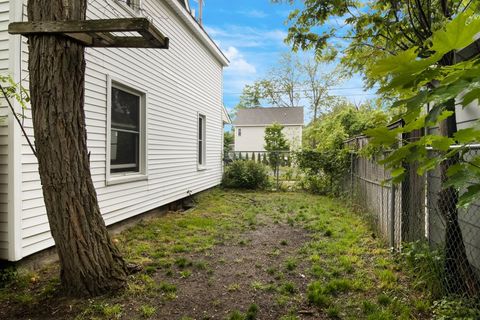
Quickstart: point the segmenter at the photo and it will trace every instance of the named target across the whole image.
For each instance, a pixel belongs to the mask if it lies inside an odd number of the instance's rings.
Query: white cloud
[[[235,72],[238,74],[255,74],[256,70],[255,66],[249,63],[244,59],[243,55],[239,52],[237,48],[231,46],[226,50],[224,52],[225,56],[230,60],[229,72]]]
[[[264,18],[268,16],[268,14],[263,11],[259,10],[252,9],[254,10],[243,11],[239,11],[236,13],[238,13],[245,16],[253,18]]]
[[[278,29],[270,29],[256,28],[248,26],[228,25],[220,28],[216,27],[206,26],[205,29],[216,41],[221,43],[225,47],[234,46],[238,48],[252,48],[281,47],[285,47],[283,40],[284,40],[287,35],[285,31]]]

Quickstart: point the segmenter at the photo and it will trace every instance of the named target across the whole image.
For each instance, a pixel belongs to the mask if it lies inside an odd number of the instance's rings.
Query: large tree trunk
[[[445,221],[445,282],[448,293],[465,294],[472,297],[476,297],[480,291],[480,285],[477,277],[468,259],[461,229],[458,218],[458,211],[457,207],[459,195],[457,190],[452,187],[447,187],[440,190],[438,204],[439,210]],[[440,132],[443,136],[452,137],[455,132],[457,132],[456,118],[454,114],[440,124]],[[458,157],[454,157],[442,163],[440,167],[442,184],[448,180],[447,172],[450,167],[459,161]],[[455,101],[450,99],[445,108],[450,111],[455,111]]]
[[[29,55],[30,89],[35,142],[39,166],[39,170],[51,232],[55,242],[61,265],[61,282],[69,295],[96,295],[122,287],[126,280],[126,265],[118,250],[111,241],[99,209],[96,193],[91,178],[87,145],[84,109],[84,89],[85,69],[84,46],[61,36],[34,35],[29,37]],[[87,0],[28,0],[28,16],[30,21],[85,20]]]

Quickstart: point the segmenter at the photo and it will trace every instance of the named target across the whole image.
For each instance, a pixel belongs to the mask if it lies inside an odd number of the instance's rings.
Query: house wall
[[[235,151],[265,151],[264,147],[265,141],[264,142],[265,134],[265,126],[255,127],[257,126],[235,126]],[[292,150],[296,149],[301,148],[302,138],[302,134],[303,126],[285,126],[282,131],[286,138],[289,142]],[[241,129],[241,136],[238,135],[238,130]]]
[[[221,180],[222,165],[221,160],[222,142],[221,138],[222,118],[222,64],[202,42],[190,30],[188,26],[165,1],[153,0],[142,0],[145,15],[152,19],[161,32],[170,38],[170,50],[146,49],[102,49],[86,48],[87,67],[86,76],[85,110],[92,175],[102,213],[107,226],[187,196],[189,192],[196,193],[219,184]],[[146,92],[147,161],[146,180],[114,184],[107,183],[107,110],[109,78]],[[21,144],[21,238],[19,259],[54,245],[49,229],[37,168],[37,163],[25,139],[20,136]],[[89,5],[88,19],[131,17],[132,13],[114,1],[96,0]],[[199,171],[197,167],[197,113],[206,114],[206,127],[207,149],[205,170]],[[28,86],[27,45],[24,40],[22,48],[22,77],[27,78],[23,85]],[[29,136],[33,139],[32,124],[28,109],[25,127]]]
[[[8,238],[9,235],[8,230],[9,227],[8,222],[8,149],[9,129],[8,122],[9,110],[6,101],[2,98],[0,101],[0,259],[7,259],[9,243]],[[7,30],[8,23],[10,19],[10,4],[8,0],[0,0],[0,72],[3,76],[9,73],[9,41],[10,39]]]

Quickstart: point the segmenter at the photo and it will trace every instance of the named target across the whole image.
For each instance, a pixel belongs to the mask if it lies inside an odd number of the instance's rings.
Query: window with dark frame
[[[133,9],[138,9],[139,5],[138,7],[138,0],[125,0],[125,3],[130,7]]]
[[[238,136],[241,136],[241,128],[238,128]]]
[[[206,154],[206,143],[205,139],[206,133],[206,117],[203,115],[199,115],[198,118],[198,165],[203,166],[205,165]]]
[[[142,96],[122,89],[118,87],[112,86],[111,99],[111,128],[110,163],[110,173],[130,173],[140,172],[140,162],[141,158],[140,154],[141,136],[141,114]]]

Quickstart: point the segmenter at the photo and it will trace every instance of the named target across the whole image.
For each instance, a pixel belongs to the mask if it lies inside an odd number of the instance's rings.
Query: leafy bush
[[[436,319],[442,320],[453,319],[480,319],[480,310],[478,306],[478,302],[471,300],[458,297],[459,298],[454,298],[450,297],[434,302],[433,308],[433,312]]]
[[[223,175],[222,185],[228,188],[251,189],[266,189],[269,185],[269,179],[268,170],[266,166],[260,163],[257,163],[253,161],[235,161],[230,165],[225,168],[224,177]]]
[[[401,254],[405,261],[408,269],[414,278],[416,286],[429,292],[435,297],[441,297],[444,293],[443,279],[445,279],[443,266],[444,260],[444,256],[440,250],[432,250],[427,243],[419,241],[410,243],[405,244]]]
[[[15,280],[18,274],[15,268],[13,267],[6,267],[8,268],[0,269],[0,288],[6,287],[6,286],[14,280]]]
[[[317,151],[313,150],[306,150],[296,153],[296,160],[299,167],[304,173],[301,185],[304,189],[310,192],[320,194],[332,194],[339,195],[341,188],[341,183],[350,165],[350,158],[348,150],[341,148],[343,149]]]

